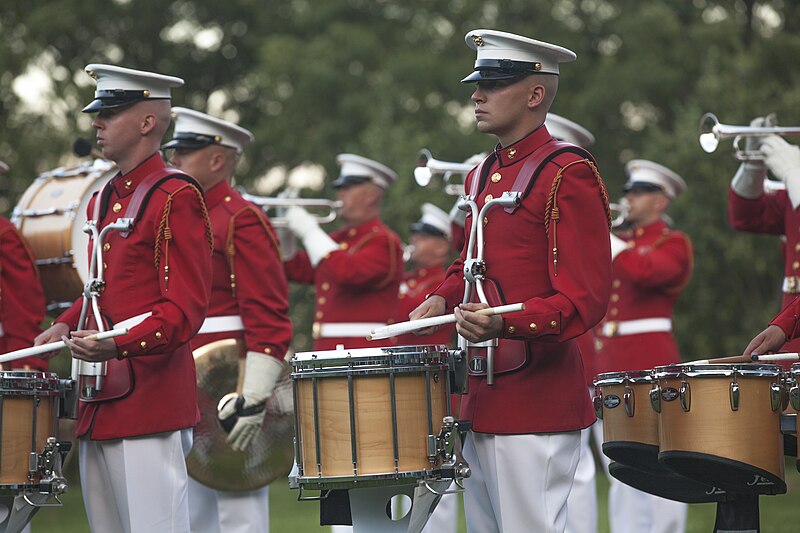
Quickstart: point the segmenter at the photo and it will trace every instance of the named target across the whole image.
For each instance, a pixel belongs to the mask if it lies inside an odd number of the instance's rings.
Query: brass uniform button
[[[550,328],[553,329],[557,328],[558,324],[557,321],[554,320],[550,322]]]
[[[317,311],[315,314],[315,318],[316,320],[320,320],[323,318],[324,314],[322,311]]]
[[[342,243],[341,242],[339,246],[341,250],[346,250],[349,248],[349,244],[345,242]]]
[[[617,316],[619,312],[620,311],[616,308],[612,308],[610,311],[611,316]]]
[[[491,177],[491,181],[494,183],[501,181],[502,177],[500,173],[499,172],[495,172]]]
[[[106,252],[108,252],[109,251],[111,247],[110,243],[104,243],[103,247],[103,251]]]
[[[264,349],[264,353],[268,355],[271,355],[272,353],[272,351],[270,347],[265,347]]]
[[[124,350],[121,354],[121,355],[123,358],[128,357],[129,353],[127,350]]]
[[[610,298],[612,302],[618,302],[620,298],[619,294],[613,293]]]
[[[621,282],[619,279],[615,279],[614,281],[613,279],[612,286],[614,288],[618,288],[621,286]]]
[[[356,235],[357,231],[355,228],[352,228],[348,230],[348,236],[352,237]]]
[[[494,199],[493,195],[490,194],[485,197],[485,203],[488,203]]]
[[[324,297],[319,297],[318,300],[318,305],[324,305],[327,301],[328,300]]]
[[[483,224],[484,226],[488,224],[489,222],[489,221],[488,217],[484,217],[483,222]]]
[[[538,327],[536,323],[531,323],[529,326],[530,331],[535,333],[538,329]]]
[[[132,180],[128,179],[126,179],[124,183],[125,190],[126,189],[130,189],[132,185]]]
[[[800,243],[797,243],[794,248],[796,252],[800,252]]]
[[[514,159],[516,155],[517,152],[515,148],[512,148],[507,151],[507,157],[510,159]]]
[[[157,331],[155,334],[155,338],[157,339],[161,339],[163,335],[162,334],[161,332]]]
[[[321,331],[321,324],[318,322],[314,322],[312,326],[312,338],[315,339],[319,339]]]
[[[146,341],[142,341],[140,342],[140,346],[142,349],[146,349],[147,345]]]
[[[514,334],[516,330],[515,326],[512,325],[507,328],[507,331],[509,335],[513,335]]]
[[[321,289],[324,291],[326,291],[330,289],[330,283],[328,282],[323,282],[321,285]]]
[[[800,268],[800,261],[794,261],[792,264],[792,268],[796,270],[799,268]]]
[[[114,213],[118,213],[120,212],[122,208],[121,204],[117,202],[113,205],[112,209]]]
[[[637,228],[635,232],[635,236],[638,237],[639,237],[643,236],[644,232],[644,229],[642,228]]]

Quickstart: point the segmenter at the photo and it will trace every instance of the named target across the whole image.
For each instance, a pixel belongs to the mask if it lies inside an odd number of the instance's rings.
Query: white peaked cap
[[[100,111],[102,109],[122,107],[141,101],[155,99],[171,99],[171,88],[183,86],[184,82],[179,78],[150,72],[103,64],[91,64],[84,67],[87,74],[96,80],[95,100],[85,107],[82,111],[88,113]]]
[[[476,51],[477,55],[473,73],[462,80],[462,82],[472,82],[484,80],[511,79],[527,73],[536,73],[559,74],[559,63],[574,61],[577,57],[575,53],[563,47],[506,32],[478,28],[467,33],[465,39],[467,46]]]
[[[172,107],[172,113],[175,124],[172,140],[163,146],[163,148],[200,148],[212,144],[217,144],[234,149],[239,153],[253,141],[254,137],[250,131],[235,124],[191,109],[180,107]]]
[[[375,184],[384,189],[388,187],[397,180],[397,173],[390,168],[376,161],[354,154],[345,153],[337,155],[337,162],[341,167],[339,177],[331,184],[335,187],[338,187],[370,181]]]
[[[418,222],[411,225],[411,231],[417,233],[424,233],[447,238],[448,240],[452,238],[452,227],[449,215],[444,211],[432,203],[424,203],[421,208],[422,215]]]
[[[628,180],[623,188],[626,192],[637,187],[650,185],[658,187],[670,198],[675,198],[685,191],[687,186],[685,182],[679,175],[663,165],[648,160],[636,159],[628,162],[625,168]]]
[[[584,127],[570,120],[553,113],[548,113],[545,120],[545,125],[552,137],[583,147],[591,146],[595,141],[595,137]]]

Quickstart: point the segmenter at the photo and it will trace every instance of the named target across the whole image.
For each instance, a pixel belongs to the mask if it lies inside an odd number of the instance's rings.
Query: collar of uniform
[[[668,230],[668,226],[663,220],[659,220],[655,222],[646,226],[636,228],[633,232],[634,237],[638,239],[646,237],[659,236],[663,234]]]
[[[354,237],[368,233],[376,229],[381,226],[381,222],[379,218],[373,218],[357,226],[353,226],[339,229],[332,233],[331,237],[338,241],[342,241],[354,238]]]
[[[214,186],[204,194],[208,209],[212,209],[231,196],[235,192],[227,181],[223,179],[223,181]]]
[[[498,144],[495,149],[495,153],[500,166],[502,167],[511,165],[523,160],[537,149],[552,139],[544,124],[538,128],[520,140],[506,147],[502,147]]]
[[[111,183],[117,197],[122,198],[133,193],[139,183],[153,172],[166,166],[159,153],[157,152],[141,163],[129,173],[125,175],[118,174]]]

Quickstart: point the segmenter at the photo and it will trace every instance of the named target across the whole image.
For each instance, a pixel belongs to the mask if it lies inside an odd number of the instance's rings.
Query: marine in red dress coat
[[[315,285],[316,307],[312,332],[315,350],[333,350],[338,344],[350,348],[376,347],[376,343],[365,340],[371,330],[388,324],[394,316],[398,290],[403,274],[402,247],[399,237],[380,221],[379,214],[384,191],[396,178],[396,173],[379,163],[353,154],[341,154],[338,158],[341,168],[341,175],[333,184],[343,204],[339,215],[345,226],[329,235],[323,232],[315,219],[299,207],[290,208],[287,213],[289,229],[302,240],[306,249],[283,261],[289,281]]]
[[[126,335],[114,338],[119,359],[130,361],[134,385],[129,395],[113,400],[80,404],[76,433],[79,437],[85,434],[96,440],[114,439],[165,432],[195,426],[199,416],[195,399],[196,389],[195,369],[189,341],[199,329],[205,316],[210,292],[212,236],[202,192],[191,182],[171,177],[154,189],[133,231],[125,238],[117,231],[108,232],[103,248],[106,286],[99,299],[101,313],[112,325],[151,312]],[[123,216],[136,190],[151,173],[162,171],[167,166],[157,152],[128,173],[115,176],[106,187],[109,193],[106,211],[97,224],[99,230]],[[69,326],[70,332],[77,329],[83,299],[79,299],[55,321]],[[87,208],[87,218],[93,219],[96,194]]]
[[[483,219],[487,277],[496,284],[502,301],[489,304],[524,302],[526,310],[503,316],[503,336],[495,355],[497,366],[503,365],[504,350],[514,346],[527,352],[527,362],[517,370],[495,374],[495,384],[489,387],[484,376],[470,376],[468,394],[462,406],[462,417],[471,419],[473,431],[498,434],[521,434],[569,431],[585,428],[595,420],[586,390],[582,361],[575,338],[595,325],[602,317],[607,306],[611,278],[608,239],[609,221],[607,192],[594,167],[581,162],[584,158],[574,152],[563,152],[545,165],[517,210],[510,214],[498,206]],[[517,142],[495,150],[495,159],[484,173],[485,183],[476,199],[480,209],[489,197],[497,197],[509,190],[529,157],[553,139],[543,125]],[[445,298],[447,310],[460,304],[464,291],[463,262],[466,257],[463,253],[448,270],[446,281],[432,293]],[[473,180],[478,179],[473,172],[467,177],[466,190],[470,192]],[[465,228],[472,228],[472,216],[468,215]],[[502,344],[502,339],[512,340],[516,345]]]
[[[25,239],[8,219],[0,216],[0,354],[31,347],[36,336],[40,333],[45,311],[45,300],[43,290],[36,267],[33,253]],[[48,371],[48,361],[35,357],[28,357],[3,364],[3,370],[16,369]]]

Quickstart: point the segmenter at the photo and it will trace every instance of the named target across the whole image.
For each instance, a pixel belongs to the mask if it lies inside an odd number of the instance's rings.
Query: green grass
[[[318,524],[318,503],[309,501],[297,502],[298,491],[289,489],[285,482],[272,483],[270,491],[271,533],[298,533],[324,531]],[[786,475],[789,488],[787,494],[776,496],[765,496],[760,499],[761,526],[764,533],[797,533],[800,529],[800,507],[798,497],[800,490],[800,474],[795,467],[795,458],[786,458]],[[84,533],[89,531],[77,479],[77,468],[72,468],[66,474],[71,483],[69,491],[63,497],[64,506],[43,509],[33,518],[33,533]],[[710,533],[713,527],[716,509],[714,504],[696,504],[689,507],[687,533]],[[598,507],[600,518],[599,533],[609,533],[607,518],[607,499],[608,483],[602,474],[598,479]],[[463,516],[461,512],[459,533],[466,533]]]

